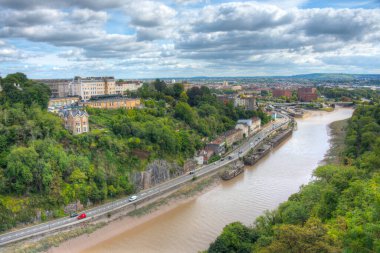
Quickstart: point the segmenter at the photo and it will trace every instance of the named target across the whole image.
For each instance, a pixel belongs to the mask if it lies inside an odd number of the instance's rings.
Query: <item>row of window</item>
[[[79,127],[77,127],[76,130],[77,133],[81,133],[81,128]],[[83,127],[83,132],[87,132],[87,127]]]

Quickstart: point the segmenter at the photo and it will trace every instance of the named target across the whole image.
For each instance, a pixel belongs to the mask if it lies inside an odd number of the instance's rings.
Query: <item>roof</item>
[[[236,122],[239,124],[247,124],[249,126],[253,125],[252,124],[252,119],[241,119]]]
[[[66,117],[70,116],[75,117],[80,117],[87,116],[87,117],[89,116],[87,112],[83,110],[73,109],[75,110],[67,110],[63,111],[63,116]]]

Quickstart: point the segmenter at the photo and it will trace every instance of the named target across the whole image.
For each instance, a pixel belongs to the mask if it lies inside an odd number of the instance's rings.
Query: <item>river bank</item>
[[[323,159],[323,164],[342,164],[342,154],[344,151],[346,146],[345,143],[345,139],[347,132],[346,132],[349,120],[350,119],[346,119],[344,120],[336,121],[330,124],[329,127],[330,143],[330,147],[325,156],[324,161]]]

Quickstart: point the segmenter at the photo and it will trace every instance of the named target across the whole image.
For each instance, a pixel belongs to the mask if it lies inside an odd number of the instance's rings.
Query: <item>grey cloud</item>
[[[53,23],[57,22],[61,20],[68,15],[57,10],[51,9],[40,9],[38,10],[32,10],[20,12],[21,11],[12,11],[6,10],[0,11],[0,22],[2,25],[2,27],[28,27],[42,24]]]
[[[233,31],[235,30],[244,31],[255,31],[267,28],[272,28],[291,23],[294,19],[294,14],[283,10],[274,6],[260,5],[252,2],[250,3],[228,3],[215,6],[210,6],[204,9],[197,18],[197,20],[194,24],[194,31],[199,32]]]
[[[334,36],[343,40],[348,40],[355,39],[362,40],[365,35],[380,29],[380,14],[379,10],[370,10],[358,9],[354,10],[350,9],[342,9],[338,10],[332,9],[314,9],[303,12],[304,23],[302,28],[306,33],[309,36],[327,35]]]

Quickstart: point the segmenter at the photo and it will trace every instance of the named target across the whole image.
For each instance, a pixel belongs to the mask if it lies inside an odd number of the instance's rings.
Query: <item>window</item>
[[[81,129],[79,128],[77,128],[77,133],[80,133],[81,131]]]
[[[84,125],[83,130],[83,132],[87,132],[87,129]]]

